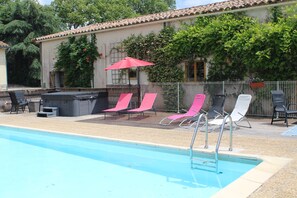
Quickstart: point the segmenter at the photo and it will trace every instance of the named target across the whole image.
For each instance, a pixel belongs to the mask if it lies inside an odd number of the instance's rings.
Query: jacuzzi
[[[53,93],[46,93],[41,95],[41,97],[43,101],[43,107],[57,107],[59,112],[59,116],[78,116],[92,114],[100,113],[103,110],[108,108],[108,92],[55,92]]]

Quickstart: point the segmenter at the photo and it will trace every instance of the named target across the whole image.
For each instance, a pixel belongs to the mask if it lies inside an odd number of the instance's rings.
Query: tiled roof
[[[1,41],[0,42],[0,48],[8,48],[9,46],[9,45]]]
[[[145,23],[150,22],[165,20],[180,18],[193,16],[197,15],[214,13],[218,12],[234,10],[247,8],[261,6],[269,5],[273,4],[291,2],[297,2],[296,0],[228,0],[230,1],[219,2],[206,5],[192,7],[183,9],[175,10],[142,16],[114,21],[94,24],[87,26],[75,29],[44,36],[35,39],[35,41],[40,42],[45,40],[79,34],[115,28]]]

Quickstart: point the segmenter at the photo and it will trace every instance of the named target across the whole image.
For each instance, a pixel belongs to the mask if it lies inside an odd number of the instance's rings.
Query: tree
[[[141,15],[151,14],[161,12],[166,11],[169,9],[174,9],[175,7],[175,0],[129,0],[128,2],[135,12]]]
[[[79,27],[96,23],[99,23],[133,17],[145,14],[149,14],[159,12],[166,11],[170,8],[175,8],[175,0],[54,0],[51,5],[62,20],[68,27],[68,29],[78,28]]]
[[[18,84],[34,86],[40,85],[39,81],[40,77],[40,69],[41,65],[39,59],[39,47],[31,41],[36,37],[53,33],[59,31],[61,27],[58,19],[54,15],[51,9],[46,7],[42,7],[36,0],[24,0],[22,1],[18,0],[16,1],[8,1],[4,4],[0,4],[1,13],[0,14],[0,40],[1,40],[10,45],[10,47],[7,52],[8,78],[8,84]]]

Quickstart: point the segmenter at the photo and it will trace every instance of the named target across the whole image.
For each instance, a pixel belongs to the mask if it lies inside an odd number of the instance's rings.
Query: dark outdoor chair
[[[224,95],[217,95],[213,96],[212,100],[212,104],[207,113],[208,120],[209,119],[217,119],[215,118],[222,116],[223,118],[224,112],[224,108],[225,100],[226,96]]]
[[[224,108],[225,100],[226,96],[224,95],[216,95],[212,97],[212,103],[208,111],[209,112],[205,112],[209,120],[213,120],[219,117],[223,117],[224,115]],[[183,127],[183,124],[188,123],[190,123],[190,127],[194,126],[197,121],[200,114],[196,116],[188,119],[187,120],[183,120],[183,122],[181,122],[179,126]]]
[[[11,101],[11,108],[10,113],[12,113],[12,111],[15,111],[17,114],[20,108],[24,113],[24,111],[26,106],[28,106],[28,102],[24,95],[24,92],[22,91],[10,91],[9,94]]]
[[[288,126],[288,115],[291,114],[297,114],[297,110],[290,110],[290,106],[293,105],[297,105],[295,104],[287,104],[284,93],[282,90],[275,90],[271,91],[272,95],[273,111],[271,123],[272,125],[274,121],[280,121],[282,120],[277,118],[277,113],[283,113],[284,115],[284,123],[285,121],[287,128]]]

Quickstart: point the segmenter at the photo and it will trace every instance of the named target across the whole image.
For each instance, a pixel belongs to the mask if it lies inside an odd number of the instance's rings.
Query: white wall
[[[264,8],[261,8],[257,9],[249,10],[247,13],[247,15],[258,19],[260,23],[261,22],[265,22],[269,17],[269,12],[268,8],[262,9]]]
[[[6,56],[5,49],[1,48],[0,49],[0,90],[6,90],[7,88],[7,73]]]
[[[44,42],[41,45],[41,59],[42,63],[41,76],[41,86],[45,88],[49,88],[50,78],[50,71],[53,71],[55,63],[56,63],[57,59],[57,49],[58,47],[62,42],[68,40],[66,39],[59,39],[61,40],[56,40]]]

